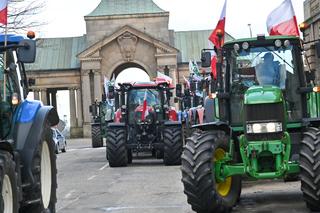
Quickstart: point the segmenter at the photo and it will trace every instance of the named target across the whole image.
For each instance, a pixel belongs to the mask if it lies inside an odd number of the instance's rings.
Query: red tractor
[[[170,106],[170,99],[172,95],[170,84],[165,81],[158,81],[154,82],[128,83],[119,84],[120,88],[113,92],[117,110],[115,114],[114,122],[108,124],[106,140],[107,144],[107,157],[111,167],[118,167],[127,166],[127,164],[132,162],[132,153],[147,152],[152,152],[153,156],[163,159],[165,165],[179,165],[181,162],[181,156],[183,147],[181,122],[177,121],[177,113],[174,108]]]

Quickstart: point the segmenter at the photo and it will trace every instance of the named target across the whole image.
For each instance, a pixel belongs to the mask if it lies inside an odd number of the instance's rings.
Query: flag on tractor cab
[[[225,30],[226,14],[226,10],[227,0],[225,0],[225,2],[221,13],[220,18],[215,29],[214,29],[209,38],[210,41],[214,44],[216,48],[220,49],[223,45],[224,44]],[[220,39],[218,35],[219,34],[221,35]]]
[[[272,11],[269,15],[267,19],[267,27],[269,35],[287,35],[298,36],[300,35],[294,10],[291,0],[284,0],[279,7],[278,7]]]
[[[3,25],[7,25],[7,10],[8,0],[0,0],[0,23],[5,24]]]
[[[217,56],[215,51],[213,50],[211,53],[211,69],[213,77],[216,81],[217,78],[217,70],[216,66],[217,62]]]
[[[189,60],[189,69],[190,73],[192,73],[196,75],[196,76],[200,76],[200,71],[196,62],[191,60]]]
[[[169,76],[162,73],[158,71],[157,70],[157,74],[156,81],[165,81],[169,83],[167,84],[171,84],[173,83],[173,79]]]
[[[147,90],[145,90],[145,93],[143,103],[143,107],[141,115],[141,119],[143,122],[148,115],[149,114],[147,106]]]

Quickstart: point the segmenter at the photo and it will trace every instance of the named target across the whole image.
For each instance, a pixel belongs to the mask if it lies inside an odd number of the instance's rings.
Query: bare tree
[[[38,17],[38,15],[42,13],[45,6],[46,0],[9,0],[8,9],[8,31],[11,32],[18,33],[22,33],[28,31],[28,30],[37,28],[46,24],[45,22],[41,21]],[[2,30],[4,30],[5,26],[1,26]]]

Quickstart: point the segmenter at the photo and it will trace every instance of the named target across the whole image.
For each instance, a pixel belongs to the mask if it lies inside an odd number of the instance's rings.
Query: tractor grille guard
[[[277,140],[282,138],[283,136],[285,120],[285,116],[283,104],[281,101],[280,103],[262,104],[257,104],[245,105],[244,108],[244,115],[245,125],[254,123],[275,122],[281,122],[282,124],[282,131],[280,132],[264,133],[247,133],[247,131],[245,127],[245,132],[246,136],[249,141],[272,140]]]

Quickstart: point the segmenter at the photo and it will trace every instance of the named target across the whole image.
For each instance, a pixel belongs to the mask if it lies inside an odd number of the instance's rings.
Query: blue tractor
[[[7,213],[14,213],[21,212],[26,213],[55,212],[57,183],[56,174],[57,174],[55,148],[50,127],[55,125],[59,122],[59,118],[55,108],[48,106],[43,106],[42,102],[26,100],[29,85],[35,81],[27,78],[24,63],[31,63],[35,62],[36,47],[33,33],[28,34],[29,39],[15,35],[0,35],[0,194],[0,212]]]

